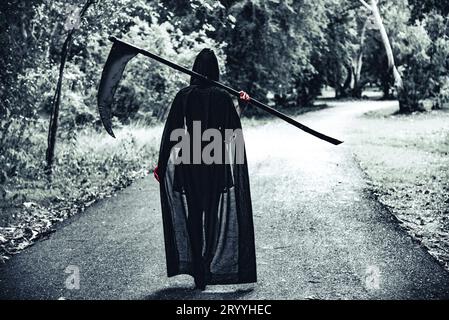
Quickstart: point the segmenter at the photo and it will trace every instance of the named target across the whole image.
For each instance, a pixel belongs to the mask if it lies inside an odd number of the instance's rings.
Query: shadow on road
[[[233,300],[241,298],[252,292],[253,292],[253,288],[249,289],[222,292],[218,291],[211,291],[207,290],[202,292],[200,290],[196,290],[192,288],[180,287],[175,287],[171,288],[166,288],[159,290],[155,291],[143,299],[146,300],[194,300],[198,299],[207,300]]]

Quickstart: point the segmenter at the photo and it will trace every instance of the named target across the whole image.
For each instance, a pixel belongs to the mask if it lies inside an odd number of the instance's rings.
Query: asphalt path
[[[192,289],[193,281],[189,276],[166,277],[164,249],[158,183],[150,176],[139,180],[113,197],[101,200],[90,207],[83,213],[59,225],[55,233],[19,254],[0,267],[0,298],[5,299],[445,299],[449,298],[449,274],[417,243],[402,230],[392,215],[370,195],[365,178],[353,156],[350,139],[340,146],[333,146],[308,135],[281,121],[276,120],[264,125],[244,129],[249,165],[256,237],[258,283],[250,286],[208,286],[208,290],[202,293]],[[356,126],[358,117],[366,111],[390,107],[393,102],[333,102],[332,107],[300,116],[296,119],[307,125],[344,140]]]

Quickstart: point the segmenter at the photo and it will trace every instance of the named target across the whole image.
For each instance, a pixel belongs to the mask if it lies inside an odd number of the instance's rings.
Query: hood
[[[207,77],[209,80],[219,81],[219,69],[218,62],[217,58],[212,50],[207,48],[201,51],[197,56],[193,65],[192,70]],[[198,78],[191,77],[190,84],[193,85],[201,84],[201,80],[197,79]]]

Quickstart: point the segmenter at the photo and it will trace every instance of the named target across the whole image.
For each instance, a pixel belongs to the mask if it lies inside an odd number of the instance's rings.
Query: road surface
[[[336,147],[316,139],[281,121],[273,121],[266,125],[247,128],[245,132],[253,201],[258,275],[258,284],[238,289],[234,287],[210,286],[204,294],[191,289],[193,284],[190,276],[166,277],[158,183],[150,176],[138,181],[113,197],[99,201],[83,213],[61,224],[54,234],[14,257],[0,268],[0,298],[39,299],[434,299],[449,298],[449,274],[418,244],[411,240],[387,211],[370,195],[362,173],[353,157],[350,140]],[[357,117],[367,111],[391,106],[391,102],[346,102],[332,104],[333,107],[299,116],[298,120],[318,130],[344,140],[357,123]]]

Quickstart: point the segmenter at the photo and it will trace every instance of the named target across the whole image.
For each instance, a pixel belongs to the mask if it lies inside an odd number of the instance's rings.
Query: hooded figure
[[[172,104],[165,126],[161,142],[158,164],[154,174],[160,182],[160,190],[168,277],[186,273],[194,277],[196,287],[203,290],[207,284],[235,284],[256,282],[256,266],[253,221],[248,172],[240,119],[230,95],[225,91],[192,77],[189,86],[179,91]],[[214,81],[219,81],[219,68],[217,58],[211,49],[203,49],[197,56],[192,69]],[[241,97],[250,97],[241,91]],[[212,157],[214,161],[207,160],[206,156]],[[185,144],[188,138],[191,144]]]

